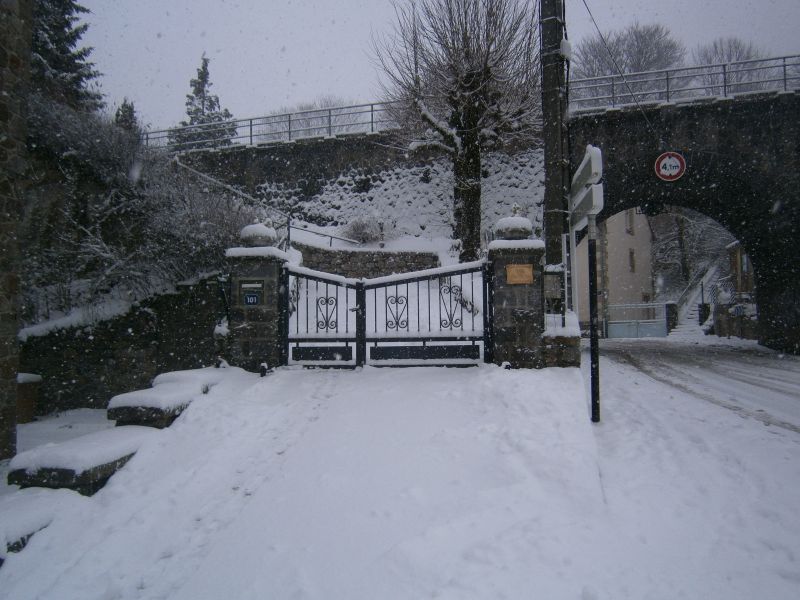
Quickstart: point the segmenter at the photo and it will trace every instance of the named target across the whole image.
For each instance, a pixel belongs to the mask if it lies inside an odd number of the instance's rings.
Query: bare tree
[[[651,251],[654,271],[665,280],[673,282],[681,287],[687,284],[695,274],[706,270],[726,256],[726,247],[735,240],[730,232],[714,220],[700,213],[686,208],[676,207],[669,207],[665,214],[650,218],[654,237]]]
[[[373,43],[378,63],[386,75],[385,90],[388,99],[399,102],[411,150],[433,146],[443,149],[452,157],[454,172],[454,205],[455,237],[462,240],[461,260],[477,259],[481,236],[481,163],[483,151],[497,148],[512,137],[532,134],[540,121],[540,102],[536,8],[530,0],[418,0],[395,5],[397,21],[391,35]]]
[[[609,86],[583,88],[577,87],[572,90],[576,98],[582,98],[612,95],[611,86],[617,85],[615,93],[624,97],[632,93],[641,100],[660,100],[658,89],[660,84],[655,82],[650,75],[632,76],[627,74],[667,69],[682,65],[686,51],[683,45],[675,39],[669,29],[659,24],[649,24],[643,25],[637,22],[621,30],[613,31],[605,35],[604,39],[598,34],[580,41],[575,47],[571,68],[574,79],[591,78],[609,76]],[[621,73],[626,74],[625,81],[613,78]],[[606,103],[602,101],[598,105]]]
[[[631,73],[666,69],[682,65],[686,52],[684,46],[674,38],[668,28],[659,24],[649,24],[643,25],[637,22],[621,30],[611,32],[604,37],[607,44],[597,35],[581,40],[576,46],[573,56],[572,67],[576,78],[587,78],[605,75],[618,75],[617,66],[624,73]]]
[[[724,64],[726,68],[724,74],[721,67],[710,67],[700,76],[709,95],[721,94],[724,86],[729,90],[735,92],[753,91],[764,88],[764,84],[757,81],[771,78],[766,64],[762,64],[758,62],[748,62],[744,64],[735,64],[744,61],[758,61],[766,56],[765,52],[753,43],[736,37],[717,38],[708,44],[701,44],[692,51],[693,62],[699,66]]]

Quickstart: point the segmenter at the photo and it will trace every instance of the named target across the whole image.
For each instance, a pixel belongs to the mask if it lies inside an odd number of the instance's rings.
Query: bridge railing
[[[797,89],[800,85],[800,55],[749,60],[718,64],[674,68],[670,69],[570,80],[570,105],[573,110],[604,108],[640,103],[669,102],[706,96],[727,96],[747,92]]]
[[[386,102],[324,108],[280,114],[144,132],[143,141],[148,146],[180,151],[195,149],[223,147],[235,144],[253,145],[280,142],[287,142],[302,139],[333,136],[354,133],[372,133],[398,127],[391,113],[393,104]]]
[[[703,96],[727,96],[738,93],[765,90],[786,90],[800,88],[800,54],[781,57],[635,73],[571,80],[570,85],[570,105],[573,110],[604,108],[640,103],[667,102]],[[371,133],[399,128],[395,115],[401,112],[399,102],[376,102],[340,107],[332,107],[143,132],[143,141],[147,146],[164,148],[171,151],[216,148],[234,145],[253,145],[293,141],[301,139],[331,137],[344,134]]]

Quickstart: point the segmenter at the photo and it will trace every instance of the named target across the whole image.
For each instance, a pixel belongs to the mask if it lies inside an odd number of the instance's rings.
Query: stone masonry
[[[251,371],[259,371],[263,362],[271,368],[282,363],[280,337],[280,304],[279,295],[282,291],[280,286],[282,266],[286,260],[275,256],[266,257],[257,255],[234,257],[229,256],[230,266],[230,289],[231,305],[229,313],[229,328],[228,341],[231,362],[235,365]],[[257,298],[257,302],[248,303],[247,296]]]
[[[31,26],[31,4],[29,0],[0,0],[0,459],[12,456],[16,448],[16,376],[18,368],[18,353],[16,339],[18,324],[18,278],[16,264],[18,255],[17,230],[21,210],[25,173],[27,168],[26,151],[26,92],[29,73]]]
[[[544,328],[544,309],[541,260],[544,253],[544,243],[539,240],[520,240],[517,247],[510,246],[504,247],[496,242],[490,247],[489,258],[493,265],[494,273],[494,362],[498,364],[506,363],[513,368],[541,368],[545,366],[542,339]],[[508,278],[509,268],[521,266],[530,267],[532,272],[532,281],[528,283],[512,283]]]
[[[328,249],[310,246],[294,242],[292,246],[303,253],[303,266],[311,269],[353,278],[369,278],[434,268],[441,265],[437,254],[432,252],[399,252],[384,250],[344,249]]]

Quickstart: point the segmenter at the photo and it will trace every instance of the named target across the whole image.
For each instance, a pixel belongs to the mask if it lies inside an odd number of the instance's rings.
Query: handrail
[[[331,107],[192,125],[143,132],[142,139],[144,144],[153,147],[163,147],[173,151],[183,151],[214,148],[236,144],[256,145],[265,143],[286,142],[317,137],[331,137],[342,134],[363,133],[373,133],[399,127],[391,117],[391,108],[400,103],[396,102],[376,102],[344,106]]]
[[[343,237],[299,227],[295,226],[291,224],[291,215],[271,206],[264,206],[263,202],[256,198],[240,190],[195,169],[181,162],[176,155],[172,160],[178,166],[207,182],[214,184],[238,196],[246,199],[252,203],[272,211],[286,219],[285,225],[287,229],[286,243],[287,247],[291,246],[291,230],[302,231],[306,231],[317,235],[348,242],[357,245],[362,245],[358,241]]]
[[[570,81],[570,103],[572,109],[613,107],[650,101],[668,101],[706,96],[723,96],[752,91],[800,88],[800,54],[703,65],[575,79]],[[375,133],[401,127],[392,117],[392,108],[402,105],[398,100],[329,107],[148,131],[141,134],[144,145],[180,152],[200,149],[204,150],[235,145],[252,145],[293,142],[302,139],[332,137],[343,134]]]
[[[696,272],[678,298],[675,302],[680,310],[686,302],[688,298],[689,293],[696,287],[697,283],[705,277],[707,270],[701,270]]]
[[[728,96],[742,92],[800,89],[800,54],[703,65],[681,66],[660,70],[598,76],[570,80],[570,101],[572,109],[613,107],[641,102],[658,101],[667,102],[705,96]]]
[[[313,234],[330,238],[331,240],[335,239],[351,243],[358,246],[362,246],[362,242],[348,238],[334,235],[305,228],[293,226],[296,231],[301,231],[311,233]]]

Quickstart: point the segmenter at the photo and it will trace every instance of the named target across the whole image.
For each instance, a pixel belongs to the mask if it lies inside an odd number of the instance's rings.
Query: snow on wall
[[[257,188],[260,193],[280,203],[290,203],[306,220],[322,225],[343,225],[358,217],[373,216],[385,225],[387,236],[409,235],[430,238],[450,237],[452,233],[453,177],[451,161],[447,158],[439,158],[426,163],[399,166],[370,174],[361,169],[353,169],[324,183],[320,192],[309,197],[300,190],[281,183],[267,182]],[[490,229],[499,218],[511,216],[514,203],[520,204],[522,215],[533,221],[534,231],[541,229],[544,179],[543,153],[541,149],[533,149],[516,154],[492,153],[484,154],[482,188],[483,229]]]

